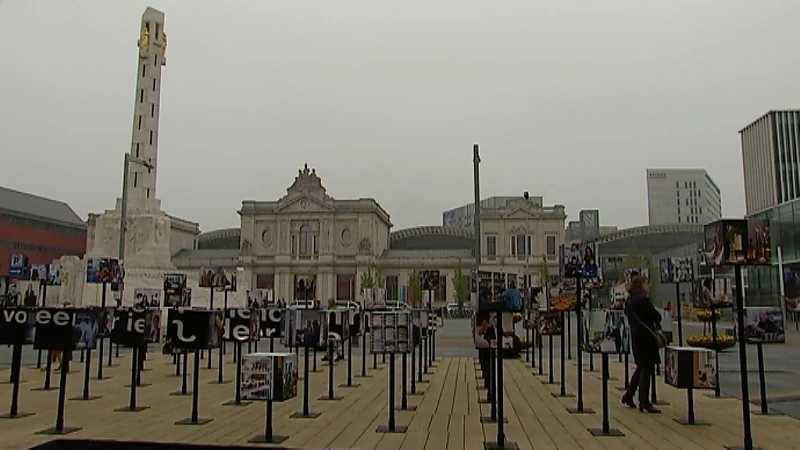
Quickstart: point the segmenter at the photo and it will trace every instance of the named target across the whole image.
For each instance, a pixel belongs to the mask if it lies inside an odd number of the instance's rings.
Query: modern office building
[[[718,220],[722,217],[721,206],[721,193],[719,187],[704,169],[647,169],[647,181],[649,225],[690,224],[705,224]]]
[[[800,198],[800,175],[798,167],[800,163],[800,110],[789,110],[785,111],[770,111],[745,127],[740,131],[745,189],[745,198],[747,215],[755,214],[784,203]]]
[[[442,213],[442,225],[447,227],[470,228],[474,228],[474,214],[475,212],[474,203],[469,203],[460,207],[449,210]],[[490,210],[504,208],[509,205],[512,201],[524,198],[521,196],[494,196],[481,200],[481,210],[485,209]],[[539,207],[543,206],[543,198],[530,196],[528,201],[531,202],[532,206]]]

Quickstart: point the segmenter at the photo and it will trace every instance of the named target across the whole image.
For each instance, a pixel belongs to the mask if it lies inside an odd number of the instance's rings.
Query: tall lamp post
[[[118,256],[119,260],[124,261],[125,254],[127,209],[128,197],[128,184],[130,164],[138,164],[148,169],[155,168],[152,164],[144,159],[136,158],[127,153],[124,158],[123,181],[120,216],[119,235],[119,245]],[[119,287],[120,301],[123,297],[124,281]]]
[[[478,310],[480,306],[480,294],[479,277],[481,261],[481,226],[480,222],[481,218],[480,209],[480,178],[479,165],[481,161],[479,154],[479,146],[476,142],[473,146],[473,171],[474,193],[474,238],[475,266],[473,274],[473,278],[475,282],[476,306]]]

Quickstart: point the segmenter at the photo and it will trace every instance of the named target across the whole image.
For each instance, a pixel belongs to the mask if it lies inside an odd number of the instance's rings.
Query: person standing
[[[649,399],[650,389],[650,384],[656,365],[660,363],[659,348],[655,333],[660,327],[661,315],[653,305],[649,296],[650,282],[644,275],[639,274],[632,277],[628,289],[629,297],[625,311],[630,325],[631,333],[631,342],[636,369],[632,375],[626,392],[621,399],[622,403],[632,408],[636,407],[633,398],[638,388],[639,411],[657,414],[661,412],[651,404]]]

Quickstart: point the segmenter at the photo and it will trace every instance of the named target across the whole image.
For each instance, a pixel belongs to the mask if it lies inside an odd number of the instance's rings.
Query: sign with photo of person
[[[625,354],[630,352],[630,328],[624,311],[606,309],[608,310],[599,310],[587,311],[584,316],[584,336],[582,336],[582,346],[584,350],[589,353],[600,353]]]
[[[778,307],[745,307],[745,335],[748,343],[786,343],[786,338],[785,327],[783,313],[782,309]],[[733,327],[736,329],[736,320]]]
[[[200,269],[199,288],[215,288],[222,289],[230,285],[225,269],[221,266],[207,266]]]
[[[554,311],[538,311],[538,330],[540,335],[561,335],[563,331],[562,329],[561,312],[553,310]]]
[[[110,258],[87,258],[87,283],[107,283],[118,284],[123,282],[124,278],[124,267],[121,260]]]
[[[53,350],[68,351],[84,349],[94,349],[96,344],[101,310],[97,308],[41,308],[36,311],[34,342],[34,348],[38,350]]]
[[[61,285],[62,281],[61,272],[61,267],[60,262],[54,261],[49,265],[48,270],[47,284],[56,286]]]
[[[36,318],[36,310],[28,308],[0,308],[0,345],[31,344],[34,338]]]
[[[245,400],[270,400],[280,402],[295,398],[297,394],[298,371],[296,357],[293,353],[253,353],[242,356],[242,365],[240,389],[240,395]]]
[[[156,308],[161,306],[160,296],[161,298],[161,290],[157,288],[138,288],[134,290],[134,306],[142,308]]]
[[[48,266],[45,264],[31,264],[30,267],[28,280],[34,282],[43,283],[47,282],[47,276]]]
[[[715,363],[716,353],[711,350],[692,347],[667,346],[665,350],[664,373],[665,383],[679,389],[714,389],[716,380]]]
[[[673,283],[694,282],[694,258],[688,257],[671,257],[662,259],[659,261],[661,282],[666,284]]]
[[[164,306],[169,307],[180,307],[191,306],[186,303],[186,297],[185,293],[187,285],[186,275],[181,273],[169,273],[164,275],[163,280]]]
[[[221,311],[202,309],[173,308],[168,310],[167,337],[171,347],[176,349],[195,350],[204,350],[218,347],[222,336],[223,316]]]
[[[598,278],[602,278],[600,270],[597,264],[594,247],[588,244],[581,247],[580,243],[573,243],[568,246],[564,246],[560,252],[563,258],[562,262],[561,271],[564,278],[576,278],[578,277],[591,279]]]

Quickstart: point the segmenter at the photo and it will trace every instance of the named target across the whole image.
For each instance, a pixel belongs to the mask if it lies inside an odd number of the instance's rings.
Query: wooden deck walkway
[[[323,413],[316,419],[293,419],[288,416],[302,408],[302,381],[298,398],[275,405],[274,433],[290,436],[281,446],[292,448],[427,449],[482,449],[484,440],[495,440],[496,424],[481,424],[480,417],[489,415],[489,405],[477,403],[485,391],[476,389],[475,363],[473,358],[441,358],[419,387],[425,394],[409,397],[409,404],[418,406],[415,411],[397,411],[397,423],[409,426],[405,434],[383,434],[375,432],[376,427],[387,423],[387,364],[375,371],[368,365],[369,378],[353,378],[361,387],[339,388],[346,380],[346,362],[336,364],[336,394],[345,397],[339,401],[320,401],[316,399],[327,392],[327,366],[319,362],[319,371],[310,375],[311,410]],[[737,399],[712,399],[698,392],[695,396],[697,418],[711,422],[710,426],[682,426],[672,419],[686,415],[686,393],[667,386],[658,378],[659,399],[670,402],[661,415],[647,415],[620,405],[617,386],[622,384],[624,366],[612,357],[611,372],[619,381],[609,382],[611,425],[625,433],[625,437],[593,437],[586,428],[601,426],[599,356],[594,372],[584,371],[585,406],[598,412],[592,415],[571,415],[565,408],[575,405],[575,398],[557,398],[551,394],[559,392],[559,384],[550,385],[520,359],[505,362],[506,436],[522,449],[717,449],[742,443],[741,405]],[[222,406],[224,402],[232,400],[234,384],[208,384],[217,377],[217,370],[200,369],[200,416],[215,419],[204,426],[178,426],[173,423],[190,415],[191,396],[181,397],[167,395],[180,388],[181,379],[169,376],[174,370],[169,357],[154,354],[142,381],[153,384],[138,390],[138,403],[151,408],[137,413],[113,411],[127,404],[130,389],[123,387],[130,379],[128,356],[114,360],[120,364],[105,371],[114,378],[102,381],[91,380],[91,393],[103,397],[91,402],[66,401],[66,425],[84,427],[67,438],[99,438],[148,441],[246,445],[247,440],[264,431],[265,403],[256,402],[244,407]],[[33,434],[54,424],[58,391],[31,391],[43,383],[43,372],[24,367],[22,377],[28,381],[21,385],[20,411],[37,413],[33,416],[12,420],[0,420],[0,449],[24,449],[53,438]],[[786,417],[751,417],[755,444],[768,449],[800,448],[795,437],[800,421]],[[69,375],[67,398],[81,395],[83,374],[82,370]],[[567,361],[567,392],[574,395],[576,371],[575,361]],[[12,386],[0,384],[0,412],[7,412]],[[226,379],[230,379],[235,367],[226,355]],[[360,360],[354,359],[354,374],[360,373]],[[2,370],[0,376],[7,382],[8,370]],[[557,358],[555,380],[559,379]],[[398,356],[397,375],[401,373]],[[59,385],[54,375],[53,386]]]

